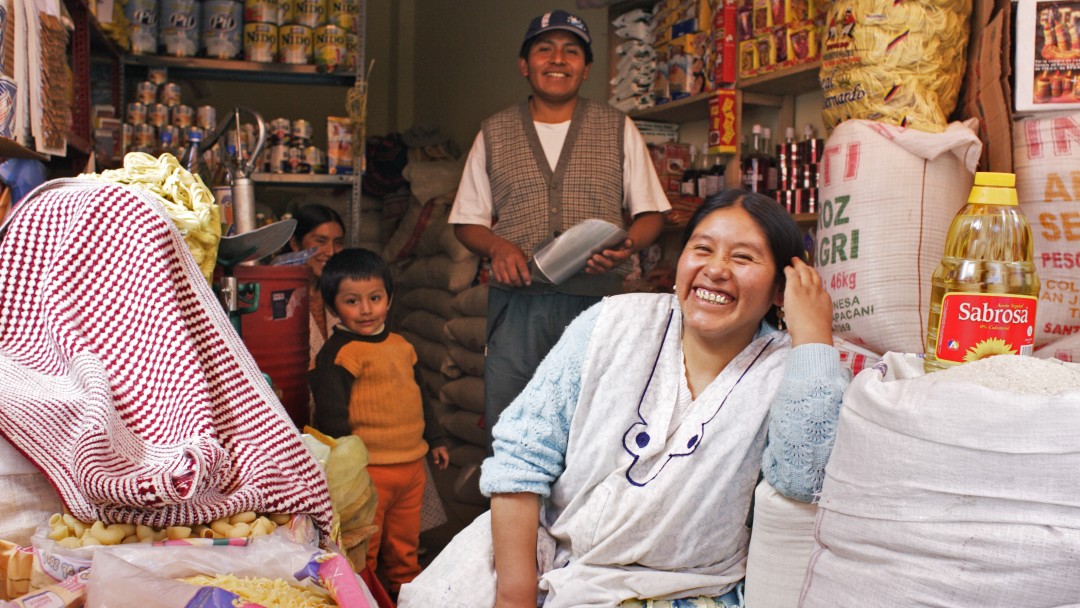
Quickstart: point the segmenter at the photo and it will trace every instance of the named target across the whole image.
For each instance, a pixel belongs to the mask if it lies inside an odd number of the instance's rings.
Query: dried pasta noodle
[[[248,578],[220,574],[214,576],[200,575],[179,579],[184,582],[197,585],[218,587],[236,594],[243,600],[255,603],[266,608],[330,608],[338,606],[328,593],[293,585],[284,580],[252,577]]]
[[[867,119],[934,132],[944,132],[949,114],[955,107],[964,75],[971,0],[923,0],[895,3],[878,0],[842,0],[832,4],[828,16],[820,77],[824,94],[823,119],[828,130],[847,119]]]
[[[123,168],[83,176],[121,184],[137,187],[157,197],[180,232],[205,277],[210,281],[216,261],[217,249],[221,236],[221,227],[219,209],[212,194],[200,177],[187,171],[173,155],[166,153],[157,158],[143,152],[132,152],[125,155]]]

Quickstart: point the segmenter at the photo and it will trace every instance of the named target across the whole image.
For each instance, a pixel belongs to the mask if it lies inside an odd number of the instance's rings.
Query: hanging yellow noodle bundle
[[[266,608],[332,608],[337,606],[328,593],[305,587],[293,585],[282,579],[253,578],[241,578],[231,575],[219,575],[214,576],[200,575],[179,579],[185,582],[198,585],[218,587],[236,594],[243,600],[257,604]]]
[[[173,222],[184,237],[185,242],[207,280],[211,280],[221,234],[220,212],[212,194],[200,177],[186,170],[172,154],[166,153],[157,158],[145,153],[133,152],[125,155],[123,168],[103,171],[99,174],[84,174],[84,176],[136,187],[148,192],[160,199]]]
[[[846,119],[866,119],[910,127],[929,132],[941,132],[946,128],[948,115],[955,108],[965,69],[971,0],[841,0],[832,4],[828,14],[820,75],[824,96],[822,116],[828,131]]]

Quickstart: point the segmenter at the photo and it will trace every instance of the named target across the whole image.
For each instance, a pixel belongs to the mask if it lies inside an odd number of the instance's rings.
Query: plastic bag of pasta
[[[835,0],[828,10],[820,76],[824,97],[822,117],[828,131],[846,119],[866,119],[937,133],[945,130],[948,116],[955,107],[965,70],[971,0]]]
[[[217,249],[221,236],[220,211],[211,192],[199,176],[186,170],[172,154],[166,153],[157,158],[145,153],[133,152],[125,155],[123,168],[83,176],[140,188],[158,197],[162,202],[166,211],[182,235],[187,246],[205,277],[210,281],[216,264]]]

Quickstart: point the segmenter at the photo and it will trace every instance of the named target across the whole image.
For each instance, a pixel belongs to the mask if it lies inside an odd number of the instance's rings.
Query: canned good
[[[243,3],[238,0],[204,0],[202,11],[202,25],[201,32],[202,46],[205,50],[207,57],[218,59],[233,59],[240,56],[242,48],[242,28],[244,12]]]
[[[180,142],[181,132],[179,128],[171,125],[165,125],[159,129],[158,136],[159,149],[163,152],[167,152],[174,153]]]
[[[169,122],[169,111],[168,106],[160,103],[154,103],[147,106],[147,123],[155,127],[161,127],[167,125]]]
[[[287,148],[285,158],[285,172],[296,174],[310,172],[310,166],[305,161],[303,148],[299,146],[291,146]]]
[[[170,111],[171,115],[170,123],[174,126],[184,129],[192,126],[194,122],[194,110],[191,106],[185,105],[177,105],[172,107]]]
[[[255,130],[255,125],[250,123],[241,124],[241,145],[246,157],[255,149],[255,145],[257,140],[257,136]]]
[[[134,142],[134,137],[135,125],[128,123],[123,123],[121,129],[121,154],[124,155],[133,148]]]
[[[339,26],[333,25],[326,25],[315,29],[314,40],[315,63],[321,71],[332,72],[345,63],[345,54],[347,42],[345,30]]]
[[[244,27],[243,48],[243,53],[245,61],[264,62],[273,62],[277,55],[278,29],[276,25],[268,23],[245,23]]]
[[[298,146],[305,146],[309,145],[313,130],[311,123],[303,119],[298,119],[292,122],[291,135],[291,144]]]
[[[146,123],[134,125],[134,144],[138,147],[150,148],[157,142],[157,132],[155,127]]]
[[[293,0],[293,9],[295,13],[293,17],[295,23],[313,28],[316,28],[327,24],[327,4],[326,0]]]
[[[161,0],[160,40],[166,55],[177,57],[194,57],[199,50],[201,1],[196,0]]]
[[[138,102],[131,102],[127,104],[126,116],[128,123],[134,125],[146,123],[147,117],[147,107],[144,103]]]
[[[292,128],[290,120],[285,118],[277,118],[270,121],[269,130],[269,139],[272,144],[283,143],[288,143]]]
[[[282,11],[277,0],[245,0],[243,10],[243,20],[245,25],[249,23],[264,23],[271,24],[276,26],[281,24]],[[283,3],[289,0],[282,0]]]
[[[310,27],[303,25],[285,25],[279,27],[278,45],[279,61],[285,64],[310,64],[313,60],[313,33]]]
[[[158,85],[149,81],[144,81],[136,84],[136,101],[149,105],[157,102],[157,91]]]
[[[361,31],[360,26],[360,18],[361,10],[360,0],[328,0],[327,23],[337,25],[355,33]]]
[[[356,33],[349,32],[346,36],[346,52],[344,64],[344,71],[347,73],[357,74],[362,67],[362,36]]]
[[[216,116],[216,110],[213,106],[207,105],[197,107],[195,124],[199,127],[205,130],[211,130],[215,128],[217,123]]]
[[[131,25],[131,52],[136,55],[157,53],[158,33],[158,5],[157,0],[129,0],[125,6],[125,14]]]
[[[322,173],[326,171],[326,155],[321,149],[315,146],[309,146],[304,149],[304,160],[310,168],[310,173]]]
[[[279,6],[279,25],[290,24],[296,23],[296,15],[295,4],[293,0],[279,0],[278,8]]]
[[[282,173],[285,169],[285,163],[289,148],[286,144],[276,144],[269,147],[268,158],[268,171],[274,173]]]
[[[171,107],[181,103],[182,93],[180,85],[172,82],[164,82],[158,89],[159,102]]]

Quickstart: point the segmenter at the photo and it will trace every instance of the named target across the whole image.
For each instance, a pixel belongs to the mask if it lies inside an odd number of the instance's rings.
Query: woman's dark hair
[[[297,244],[302,246],[304,236],[321,225],[330,222],[336,222],[345,232],[345,225],[340,215],[332,208],[319,204],[308,204],[298,209],[292,214],[297,223],[290,242],[294,239]]]
[[[377,253],[363,248],[350,248],[341,251],[330,258],[325,265],[319,281],[319,285],[324,304],[336,313],[333,303],[339,291],[341,282],[346,279],[359,280],[378,278],[382,280],[388,299],[393,297],[393,279],[390,267]]]
[[[807,257],[800,229],[792,217],[782,205],[774,199],[759,193],[738,189],[730,189],[707,198],[690,219],[683,233],[682,248],[685,248],[698,225],[710,214],[721,209],[737,206],[743,208],[757,224],[765,235],[776,266],[776,282],[782,293],[785,285],[784,268],[790,265],[791,258],[796,257],[807,262]],[[773,306],[764,318],[775,327],[778,322],[777,307]]]

